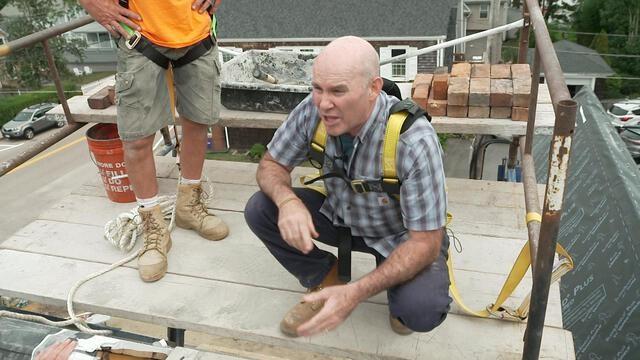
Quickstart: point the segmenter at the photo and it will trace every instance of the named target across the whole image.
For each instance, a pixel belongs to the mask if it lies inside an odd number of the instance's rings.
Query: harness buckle
[[[142,37],[141,33],[139,31],[135,31],[132,36],[125,41],[125,45],[129,50],[133,50],[137,45]]]
[[[357,193],[360,194],[368,192],[366,185],[366,182],[363,180],[353,180],[350,182],[352,190]]]

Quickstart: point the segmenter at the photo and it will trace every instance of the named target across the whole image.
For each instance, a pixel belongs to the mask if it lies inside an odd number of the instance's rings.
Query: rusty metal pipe
[[[540,62],[541,60],[538,51],[537,46],[534,50],[534,59],[532,73],[532,78],[529,108],[526,136],[527,142],[525,145],[525,154],[532,154],[532,146],[535,127],[536,116],[537,106],[537,100],[539,91],[540,73]]]
[[[526,144],[531,140],[523,136],[520,139],[519,147],[521,159],[523,185],[524,189],[525,205],[526,213],[536,213],[541,214],[541,210],[538,191],[538,186],[535,171],[535,166],[532,153],[525,153]],[[541,223],[537,221],[531,221],[526,224],[528,233],[529,245],[531,257],[531,264],[535,264],[538,257],[538,247],[540,232],[540,227]],[[532,271],[535,275],[535,267],[532,265]]]
[[[529,13],[526,2],[523,5],[523,18],[524,22],[523,26],[521,30],[519,43],[518,62],[522,64],[527,63],[528,47],[529,43],[530,29],[530,18]]]
[[[0,46],[0,57],[5,56],[15,51],[35,44],[77,28],[95,21],[88,15],[63,24],[57,25],[47,29],[34,33]]]
[[[0,163],[0,177],[6,174],[15,168],[19,166],[38,154],[69,135],[73,133],[86,124],[82,123],[74,123],[66,125],[62,128],[47,133],[47,137],[10,160]]]
[[[68,124],[74,124],[75,122],[69,108],[64,92],[57,68],[47,40],[42,42],[43,47],[47,60],[51,74],[53,80],[55,85],[58,98],[62,106]]]
[[[536,40],[536,45],[542,61],[546,81],[548,85],[553,104],[557,104],[561,101],[566,100],[570,100],[571,98],[559,61],[556,54],[543,16],[537,0],[525,0],[530,13],[530,18],[533,28]]]
[[[556,245],[563,205],[568,166],[576,118],[577,104],[574,100],[563,100],[556,104],[556,121],[551,146],[549,160],[549,174],[548,178],[541,224],[537,261],[535,266],[531,296],[531,308],[526,331],[523,353],[523,359],[538,359],[539,355],[552,272]]]

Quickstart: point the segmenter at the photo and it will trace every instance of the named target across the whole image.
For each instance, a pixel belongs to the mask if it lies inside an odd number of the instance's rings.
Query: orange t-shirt
[[[195,44],[209,35],[211,23],[210,15],[207,12],[199,13],[191,8],[193,0],[129,0],[129,9],[141,16],[143,21],[131,20],[142,28],[140,33],[153,43],[160,46],[171,48],[180,48]]]

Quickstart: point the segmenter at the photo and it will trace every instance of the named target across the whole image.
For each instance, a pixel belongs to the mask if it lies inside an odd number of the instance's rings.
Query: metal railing
[[[69,108],[51,50],[48,43],[49,39],[74,29],[81,27],[94,21],[90,16],[86,16],[74,20],[70,22],[58,25],[29,35],[15,40],[0,46],[0,58],[23,48],[32,46],[38,43],[42,44],[51,74],[50,74],[55,86],[58,98],[62,106],[67,122],[66,126],[51,133],[37,143],[15,157],[7,161],[0,163],[0,176],[4,175],[49,147],[81,128],[85,124],[75,122]]]
[[[518,63],[527,63],[528,40],[531,26],[536,40],[535,54],[532,69],[532,79],[528,121],[526,135],[512,139],[509,155],[508,167],[514,168],[518,148],[521,154],[526,213],[541,214],[542,222],[529,221],[527,225],[532,263],[533,282],[528,323],[524,339],[523,359],[535,359],[539,357],[551,277],[567,175],[567,167],[571,151],[571,142],[575,124],[577,105],[571,98],[556,54],[553,47],[541,10],[536,0],[526,0],[523,7],[523,19],[501,27],[433,46],[416,52],[382,60],[383,64],[431,52],[460,43],[522,26],[518,56]],[[78,129],[81,125],[73,121],[47,41],[50,38],[92,22],[91,17],[87,16],[65,24],[56,26],[8,43],[0,47],[0,56],[5,56],[13,51],[42,42],[60,102],[69,123],[63,130],[43,141],[37,146],[7,164],[0,166],[0,177],[36,154]],[[539,201],[532,150],[541,64],[544,70],[556,117],[549,155],[549,166],[544,205],[542,211]]]

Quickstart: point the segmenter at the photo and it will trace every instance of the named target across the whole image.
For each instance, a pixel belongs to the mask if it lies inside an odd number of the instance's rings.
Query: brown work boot
[[[138,264],[139,274],[142,280],[146,282],[151,282],[156,281],[163,277],[167,270],[167,254],[171,247],[171,238],[160,207],[161,206],[157,205],[150,208],[139,208],[138,211],[142,219],[143,227],[143,236],[144,244],[138,259]]]
[[[175,224],[180,227],[186,229],[193,229],[201,236],[209,240],[222,240],[229,234],[229,230],[226,224],[219,218],[214,215],[209,213],[204,202],[208,195],[203,191],[200,184],[179,184],[176,202],[175,213]]]
[[[399,318],[393,316],[393,315],[389,314],[389,319],[390,325],[393,331],[398,334],[401,335],[409,335],[413,333],[413,330],[412,330],[403,324],[399,319]]]
[[[324,301],[305,302],[303,301],[293,307],[284,317],[280,324],[281,331],[285,334],[292,337],[297,337],[299,336],[297,332],[298,327],[310,319],[321,310],[324,304]],[[319,291],[324,288],[330,286],[344,284],[338,279],[337,261],[333,266],[320,285],[307,290],[308,293]]]

